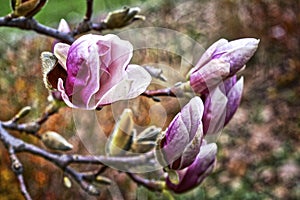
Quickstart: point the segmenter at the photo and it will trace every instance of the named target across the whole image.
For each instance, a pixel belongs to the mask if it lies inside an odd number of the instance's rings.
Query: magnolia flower
[[[156,154],[158,161],[164,166],[168,166],[169,169],[176,170],[182,169],[188,166],[192,163],[199,152],[202,142],[203,135],[202,124],[201,120],[203,113],[203,109],[204,109],[202,101],[199,97],[193,97],[187,105],[182,108],[181,112],[176,115],[173,120],[170,124],[165,132],[158,141],[157,149]]]
[[[228,123],[235,113],[240,103],[242,95],[243,87],[243,76],[237,81],[236,75],[226,80],[208,94],[206,95],[205,99],[204,108],[204,112],[202,120],[203,124],[203,128],[204,134],[213,134],[217,133]]]
[[[59,78],[57,88],[61,93],[62,98],[67,105],[74,108],[93,109],[121,100],[131,99],[136,97],[145,91],[151,80],[151,76],[141,66],[129,64],[130,59],[132,58],[133,48],[131,44],[127,41],[122,40],[117,36],[112,34],[104,35],[105,36],[89,34],[79,37],[71,46],[63,43],[57,43],[54,48],[54,53],[58,60],[59,64],[67,70],[67,76],[65,80]]]
[[[214,167],[216,158],[217,148],[216,144],[214,143],[210,143],[212,144],[206,144],[202,145],[200,151],[191,165],[184,169],[177,171],[178,177],[179,175],[179,180],[177,184],[175,184],[171,181],[169,177],[167,177],[166,181],[166,185],[168,188],[176,193],[182,193],[192,189],[199,185],[212,171]]]
[[[229,42],[225,39],[221,39],[216,42],[210,46],[202,56],[194,68],[191,69],[189,73],[189,79],[191,88],[197,93],[202,93],[208,88],[210,89],[215,87],[222,81],[232,76],[237,72],[242,69],[247,62],[248,62],[255,52],[258,46],[259,40],[252,38],[244,38]]]

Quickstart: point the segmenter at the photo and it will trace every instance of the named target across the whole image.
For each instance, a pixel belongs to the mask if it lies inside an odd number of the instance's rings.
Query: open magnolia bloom
[[[104,35],[105,36],[89,34],[81,36],[71,46],[64,43],[57,43],[54,48],[54,54],[57,59],[59,64],[66,70],[66,75],[59,77],[57,85],[53,87],[58,89],[64,102],[69,106],[75,108],[89,109],[89,110],[121,100],[135,98],[145,91],[151,81],[151,77],[148,72],[138,65],[129,64],[133,53],[133,46],[127,41],[122,40],[117,36],[112,34]]]
[[[224,39],[220,39],[209,47],[202,56],[194,68],[192,68],[188,74],[188,78],[190,85],[194,92],[200,94],[204,92],[208,89],[212,89],[218,85],[219,83],[235,74],[244,67],[247,62],[248,62],[255,52],[258,46],[259,40],[252,38],[241,38],[243,39],[234,40],[230,42]]]

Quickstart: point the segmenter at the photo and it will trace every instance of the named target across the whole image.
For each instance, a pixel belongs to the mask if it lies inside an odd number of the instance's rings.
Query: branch
[[[84,174],[81,173],[69,167],[66,167],[64,170],[64,172],[70,174],[68,175],[72,176],[75,181],[79,184],[81,188],[89,194],[94,195],[99,195],[100,193],[100,191],[92,184],[84,180]]]
[[[154,152],[149,152],[145,154],[137,156],[119,157],[109,157],[100,155],[98,156],[69,154],[71,155],[64,154],[60,154],[52,153],[33,145],[26,142],[13,136],[6,131],[3,126],[2,122],[0,122],[0,140],[4,143],[5,147],[10,149],[13,152],[26,152],[43,158],[49,161],[54,164],[66,173],[70,175],[76,182],[80,184],[81,188],[90,194],[94,195],[98,195],[99,193],[98,189],[94,185],[89,183],[85,178],[89,179],[88,178],[87,174],[78,172],[69,166],[71,164],[83,164],[87,163],[92,164],[103,164],[120,168],[120,167],[124,167],[121,169],[127,170],[131,168],[144,166],[152,167],[156,164],[158,165],[155,159]],[[99,174],[99,170],[94,173]],[[21,177],[20,181],[24,179]]]
[[[44,35],[53,37],[57,39],[67,43],[70,44],[75,40],[74,36],[68,33],[61,32],[56,29],[41,24],[33,18],[28,18],[22,17],[9,19],[6,17],[0,17],[0,26],[13,27],[14,27],[25,30],[32,30],[36,32]]]
[[[84,20],[86,21],[90,21],[91,19],[91,18],[93,11],[93,0],[86,0],[87,2],[87,7],[85,16]]]
[[[187,82],[179,82],[177,83],[173,86],[172,87],[155,90],[147,90],[141,95],[154,99],[154,100],[159,96],[164,96],[180,98],[184,97],[191,98],[195,96],[195,95],[190,85],[189,81]]]
[[[19,120],[24,117],[30,112],[31,108],[27,106],[21,109],[11,120],[4,122],[2,122],[3,127],[7,129],[16,130],[27,133],[39,138],[39,134],[38,136],[37,133],[40,129],[42,124],[46,122],[49,118],[49,117],[58,112],[59,108],[60,108],[56,101],[52,101],[51,102],[46,108],[41,117],[39,118],[35,121],[27,123],[18,123]]]
[[[151,90],[147,90],[143,93],[142,94],[142,95],[150,98],[159,96],[163,96],[176,97],[176,95],[174,91],[173,92],[172,88],[163,88],[165,89]]]
[[[155,180],[152,180],[146,179],[142,177],[135,174],[129,173],[126,174],[132,179],[132,180],[138,184],[143,186],[152,191],[158,191],[160,192],[164,189],[165,185],[164,187],[164,182]]]
[[[23,174],[23,168],[22,164],[15,154],[14,149],[11,147],[9,147],[9,151],[11,163],[11,167],[13,172],[14,172],[18,179],[20,185],[21,191],[21,192],[26,200],[31,200],[31,198],[28,192],[24,181]]]
[[[144,20],[144,16],[137,15],[140,9],[133,8],[131,13],[129,8],[123,11],[124,16],[120,17],[119,11],[112,12],[115,14],[113,18],[108,25],[105,19],[97,23],[92,23],[91,19],[93,12],[93,0],[86,0],[86,13],[82,22],[77,25],[73,31],[68,33],[62,32],[56,29],[43,25],[33,18],[29,17],[22,17],[12,18],[8,16],[4,17],[0,17],[0,26],[14,27],[25,30],[32,30],[38,33],[55,38],[63,42],[70,44],[74,42],[76,36],[93,30],[101,32],[106,29],[110,29],[119,28],[126,26],[132,23],[137,20]],[[121,24],[116,25],[118,22],[119,24],[121,20]],[[118,16],[116,20],[116,15]]]

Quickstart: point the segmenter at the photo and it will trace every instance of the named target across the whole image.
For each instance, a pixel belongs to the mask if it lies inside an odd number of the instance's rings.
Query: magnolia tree
[[[57,29],[44,26],[34,19],[34,15],[44,7],[47,0],[17,0],[12,2],[12,13],[0,19],[0,25],[36,31],[38,33],[55,38],[53,48],[46,52],[41,52],[42,77],[46,87],[49,91],[49,105],[37,120],[26,123],[19,123],[20,119],[25,117],[31,111],[30,107],[25,107],[8,121],[0,121],[0,140],[5,146],[10,157],[12,170],[18,178],[22,193],[26,199],[31,199],[23,173],[25,167],[19,159],[18,153],[25,152],[45,159],[64,172],[63,184],[71,188],[71,182],[76,181],[81,188],[91,195],[99,195],[100,191],[97,183],[110,184],[109,178],[103,176],[104,168],[109,168],[126,173],[132,181],[153,191],[161,191],[168,190],[177,193],[183,193],[199,186],[208,175],[212,172],[216,162],[217,146],[211,138],[219,134],[233,116],[240,104],[243,88],[243,77],[238,78],[237,73],[241,71],[257,49],[259,40],[252,38],[245,38],[229,41],[222,39],[215,42],[203,53],[195,48],[190,53],[195,56],[191,60],[186,51],[183,55],[176,51],[174,45],[193,43],[193,47],[201,45],[184,35],[175,31],[159,28],[149,28],[128,30],[117,35],[113,34],[102,35],[101,31],[108,29],[116,29],[129,25],[136,20],[145,20],[144,16],[139,16],[140,8],[126,8],[109,13],[103,21],[92,22],[93,0],[86,0],[86,13],[82,21],[72,30],[65,20],[61,20]],[[113,107],[119,102],[124,102],[134,98],[146,98],[160,104],[160,98],[177,98],[180,105],[180,110],[166,127],[160,127],[153,123],[139,128],[133,117],[136,113],[129,104],[118,114],[113,132],[107,137],[103,135],[92,141],[84,139],[88,128],[79,134],[91,155],[68,153],[74,146],[60,134],[52,130],[39,134],[40,126],[61,109],[72,109],[74,120],[84,120],[75,124],[78,131],[82,123],[94,121],[95,114],[107,105]],[[191,67],[186,70],[184,75],[180,72],[183,82],[169,83],[169,74],[176,69],[167,66],[162,69],[153,65],[130,64],[135,49],[162,49],[182,56]],[[28,143],[11,134],[11,130],[27,133],[38,138],[45,148]],[[87,172],[74,168],[72,164],[99,166],[99,170]],[[157,178],[151,180],[142,175],[147,172],[155,172]],[[161,83],[159,88],[149,89],[157,80]],[[89,147],[96,145],[101,150],[97,152]],[[97,130],[95,134],[100,134],[101,130]],[[154,40],[148,35],[153,35]]]

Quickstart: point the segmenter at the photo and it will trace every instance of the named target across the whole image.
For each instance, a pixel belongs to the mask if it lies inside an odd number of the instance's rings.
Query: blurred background
[[[126,28],[154,26],[168,28],[186,34],[206,47],[221,37],[231,40],[243,37],[255,37],[261,40],[258,50],[242,73],[245,78],[245,88],[241,105],[233,119],[217,140],[219,149],[217,166],[213,174],[207,178],[201,186],[183,195],[172,195],[176,199],[290,199],[300,199],[300,142],[299,138],[300,124],[300,0],[201,0],[155,0],[151,1],[135,0],[95,0],[94,20],[102,19],[110,11],[127,6],[138,6],[142,8],[142,14],[147,17],[146,21],[135,23]],[[24,31],[0,26],[0,120],[9,120],[18,110],[27,105],[31,105],[34,109],[27,120],[36,119],[47,104],[47,92],[43,85],[39,58],[42,51],[50,51],[54,40],[30,31]],[[100,197],[92,197],[87,195],[74,183],[72,189],[66,189],[62,182],[63,173],[42,159],[23,154],[19,158],[24,162],[26,182],[33,199],[113,199],[112,193],[116,193],[115,188],[119,188],[118,192],[126,199],[165,199],[163,195],[151,192],[130,182],[126,175],[108,170],[107,175],[115,180],[116,187],[103,187],[103,191]],[[61,18],[66,19],[72,27],[81,20],[85,10],[85,0],[75,0],[71,2],[58,0],[49,0],[47,5],[36,17],[40,22],[56,28]],[[0,142],[0,199],[22,199],[18,184],[14,175],[10,169],[9,158],[3,144]],[[50,119],[42,128],[41,133],[46,130],[54,130],[62,134],[77,146],[76,151],[87,153],[86,149],[74,136],[74,124],[72,120],[72,113],[70,109],[64,108]],[[1,0],[0,17],[10,13],[10,2]],[[42,146],[36,139],[24,134],[14,133],[26,141]],[[112,129],[114,120],[101,121],[105,131],[109,133]],[[111,112],[108,108],[102,111],[108,119]],[[171,56],[169,62],[175,64],[177,57]],[[147,56],[148,61],[159,57]],[[140,103],[146,101],[141,98]],[[175,116],[171,111],[170,116]],[[110,32],[106,30],[103,34]],[[117,32],[122,30],[113,30]]]

